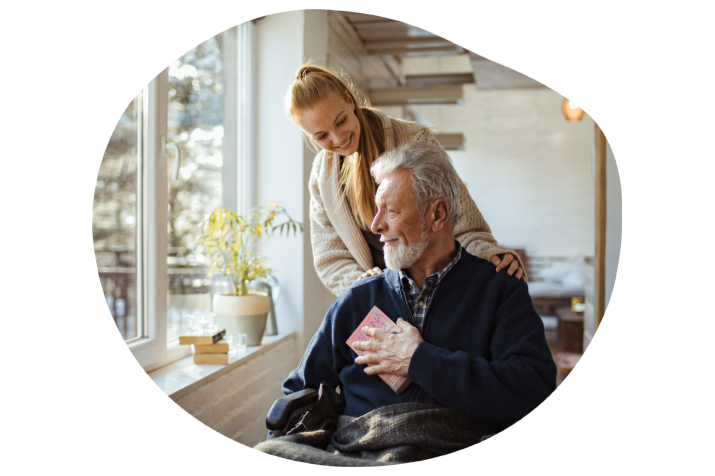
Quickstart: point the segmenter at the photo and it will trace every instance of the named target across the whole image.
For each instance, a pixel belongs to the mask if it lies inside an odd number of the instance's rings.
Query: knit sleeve
[[[322,164],[322,157],[319,155],[314,162],[309,182],[310,202],[310,229],[315,269],[322,283],[335,295],[339,295],[348,288],[365,272],[356,261],[335,229],[326,212],[320,191],[319,182],[320,168]]]
[[[512,254],[524,271],[526,277],[526,269],[518,254],[513,251],[501,248],[492,234],[487,223],[469,194],[467,187],[460,180],[460,213],[454,231],[455,237],[468,252],[482,259],[489,260],[492,256],[507,253]],[[441,146],[432,132],[428,128],[423,128],[411,137],[411,141],[421,141]]]

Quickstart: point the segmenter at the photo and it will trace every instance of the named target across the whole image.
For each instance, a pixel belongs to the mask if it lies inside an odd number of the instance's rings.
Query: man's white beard
[[[398,242],[396,246],[392,245],[385,245],[383,249],[384,257],[386,266],[390,269],[397,270],[402,270],[410,268],[421,256],[427,247],[428,243],[427,231],[423,230],[420,241],[413,245],[409,246],[404,245],[401,239],[397,237]],[[382,239],[391,239],[384,237]]]

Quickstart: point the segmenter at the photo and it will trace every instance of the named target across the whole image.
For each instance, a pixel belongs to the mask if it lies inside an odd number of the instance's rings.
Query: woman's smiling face
[[[312,138],[322,148],[341,155],[348,156],[357,151],[361,131],[359,122],[355,114],[355,104],[347,93],[343,97],[331,92],[317,102],[313,108],[301,111],[299,115],[299,124],[302,130]]]

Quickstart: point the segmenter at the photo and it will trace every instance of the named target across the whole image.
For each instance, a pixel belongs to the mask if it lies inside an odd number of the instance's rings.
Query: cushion
[[[548,267],[541,270],[535,278],[540,278],[543,282],[561,285],[571,288],[578,288],[583,289],[585,282],[585,271],[584,260],[582,256],[575,256],[565,261],[554,262]]]

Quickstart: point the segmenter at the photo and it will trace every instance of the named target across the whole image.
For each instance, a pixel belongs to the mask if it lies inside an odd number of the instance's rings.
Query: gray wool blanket
[[[304,415],[298,424],[287,432],[275,431],[269,440],[255,445],[256,450],[295,461],[332,466],[378,466],[419,461],[454,452],[473,445],[506,428],[508,423],[476,417],[467,413],[434,405],[418,403],[403,403],[380,408],[354,419],[340,415],[344,405],[344,399],[328,385],[321,385],[317,404]]]

